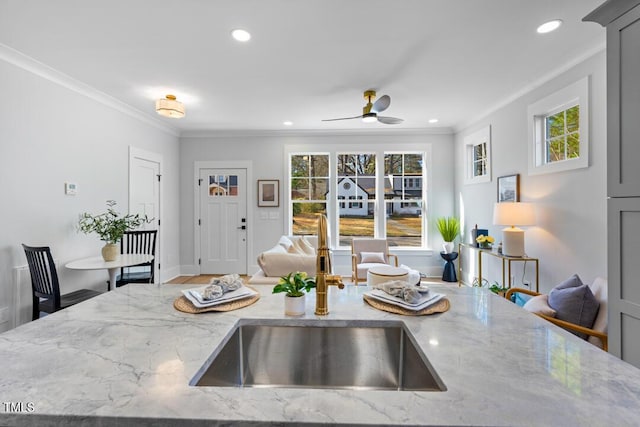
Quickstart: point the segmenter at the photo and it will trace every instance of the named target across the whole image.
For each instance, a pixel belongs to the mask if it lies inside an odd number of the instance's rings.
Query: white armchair
[[[398,266],[398,259],[396,255],[389,253],[388,247],[388,243],[386,239],[357,239],[353,238],[351,247],[352,249],[352,279],[356,285],[361,281],[366,281],[369,268],[383,264]],[[389,259],[394,258],[394,262],[392,265]]]

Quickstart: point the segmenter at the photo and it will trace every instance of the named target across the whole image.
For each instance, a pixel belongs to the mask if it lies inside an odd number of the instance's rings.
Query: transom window
[[[529,117],[529,175],[557,172],[588,167],[589,147],[588,118],[589,76],[578,81],[530,105],[527,110]]]
[[[545,158],[547,163],[562,161],[568,159],[578,158],[580,155],[579,106],[576,105],[555,114],[544,116],[545,136]]]

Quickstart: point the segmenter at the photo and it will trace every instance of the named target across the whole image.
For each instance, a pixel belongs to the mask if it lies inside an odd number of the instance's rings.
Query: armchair
[[[556,312],[547,303],[545,298],[536,301],[537,308],[529,309],[525,303],[524,308],[543,318],[548,321],[573,333],[584,334],[588,336],[588,341],[608,352],[607,317],[607,283],[606,279],[600,278],[596,278],[589,287],[599,304],[599,308],[598,313],[592,326],[588,327],[583,326],[563,320],[557,318],[549,315]],[[512,300],[512,296],[516,293],[520,293],[536,297],[541,296],[545,297],[547,296],[527,289],[517,288],[510,288],[505,295],[505,299]],[[532,306],[535,304],[528,304]]]
[[[394,266],[398,267],[398,259],[396,255],[389,253],[388,247],[388,243],[386,239],[357,239],[353,238],[351,246],[352,252],[352,279],[356,285],[361,281],[366,281],[369,268],[382,264],[387,264],[391,265],[390,259],[394,257]]]

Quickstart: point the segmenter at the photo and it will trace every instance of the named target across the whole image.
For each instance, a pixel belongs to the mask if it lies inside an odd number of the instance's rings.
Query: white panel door
[[[234,273],[247,274],[247,206],[246,169],[200,169],[199,179],[200,199],[200,274],[227,274]]]
[[[160,226],[160,163],[156,161],[147,159],[137,156],[131,157],[130,172],[130,196],[129,213],[135,214],[145,215],[153,221],[138,228],[141,230],[159,230],[156,238],[155,267],[155,282],[161,282],[161,273],[159,267],[161,240]]]

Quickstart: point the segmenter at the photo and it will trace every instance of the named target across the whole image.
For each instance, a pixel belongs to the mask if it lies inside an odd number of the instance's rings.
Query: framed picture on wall
[[[514,174],[512,175],[502,176],[497,178],[497,202],[519,202],[519,174]]]
[[[258,207],[279,207],[279,180],[258,180]]]

